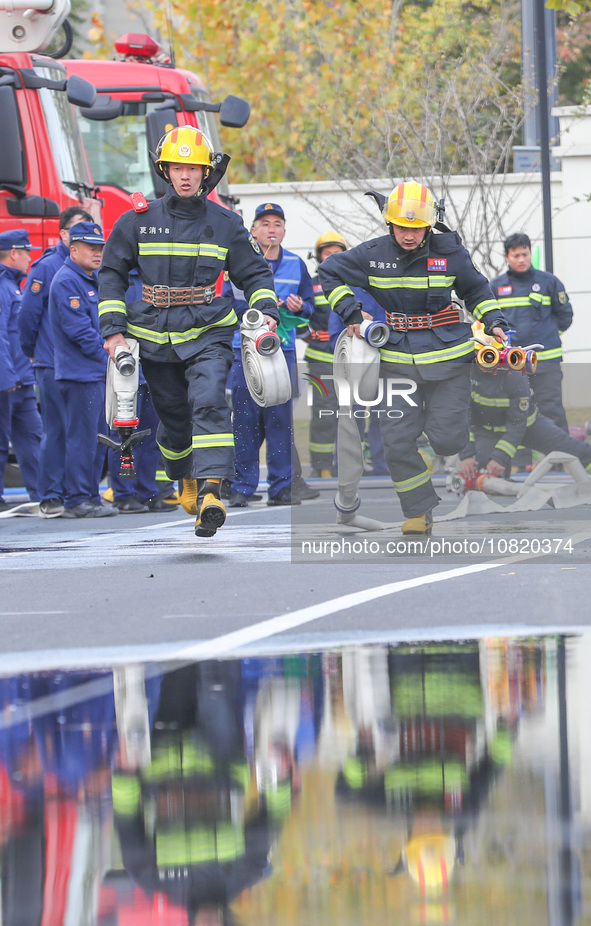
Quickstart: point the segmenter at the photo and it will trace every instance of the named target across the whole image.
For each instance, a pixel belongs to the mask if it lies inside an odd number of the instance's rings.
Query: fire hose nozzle
[[[500,363],[510,368],[511,370],[520,371],[525,367],[526,361],[526,354],[524,350],[518,347],[507,347],[501,351],[500,358]]]
[[[264,320],[263,313],[257,309],[249,308],[244,313],[242,317],[242,327],[250,329],[256,329],[264,326]]]
[[[136,365],[135,360],[131,351],[121,345],[115,348],[115,365],[118,372],[125,376],[131,376],[135,371]]]
[[[365,319],[360,325],[360,333],[369,345],[375,348],[381,348],[386,344],[389,338],[390,332],[389,326],[383,322],[372,321]]]
[[[278,335],[270,331],[265,331],[256,338],[255,346],[258,353],[263,356],[272,356],[280,349],[281,341]]]
[[[500,352],[495,346],[483,345],[476,351],[476,361],[481,368],[485,370],[493,370],[499,365],[500,359]]]

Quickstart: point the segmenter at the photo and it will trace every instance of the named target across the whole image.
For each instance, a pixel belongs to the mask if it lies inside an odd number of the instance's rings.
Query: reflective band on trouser
[[[172,460],[178,460],[186,458],[192,454],[192,446],[179,451],[174,451],[161,445],[163,444],[158,443],[157,444],[162,455],[165,459]],[[168,478],[164,473],[162,478]]]
[[[249,298],[249,307],[255,307],[257,302],[264,300],[270,300],[277,304],[277,298],[276,293],[272,290],[265,289],[256,290]]]
[[[514,456],[517,451],[517,447],[505,440],[500,440],[495,444],[496,449],[505,453],[511,458]]]
[[[482,320],[486,314],[492,311],[500,312],[500,306],[496,300],[484,300],[472,309],[472,315],[478,320]]]
[[[309,360],[330,363],[334,363],[334,357],[333,353],[329,351],[323,352],[307,346],[304,356],[304,360]]]
[[[113,809],[117,814],[124,815],[134,815],[140,806],[140,786],[138,778],[115,774],[112,777],[112,797]]]
[[[342,285],[333,290],[328,296],[328,301],[332,309],[334,310],[337,303],[340,299],[347,295],[354,295],[354,294],[351,288],[345,285]]]
[[[324,443],[326,444],[310,442],[309,447],[311,453],[326,454],[331,454],[334,452],[335,444],[333,443]]]
[[[99,318],[106,314],[113,313],[117,313],[127,315],[126,303],[116,300],[105,300],[99,303],[98,310]]]
[[[412,477],[399,481],[394,481],[394,487],[398,493],[403,493],[411,491],[431,481],[431,476],[428,470],[424,470],[424,471]]]
[[[465,341],[453,347],[439,350],[416,354],[393,351],[386,348],[381,348],[380,351],[381,360],[386,363],[421,364],[427,364],[451,360],[455,360],[468,355],[474,352],[474,343],[471,341]]]
[[[549,349],[548,350],[536,351],[538,361],[551,360],[562,359],[562,347],[557,348]]]
[[[234,437],[233,433],[214,433],[208,434],[193,435],[192,442],[192,446],[194,450],[218,447],[234,447]]]

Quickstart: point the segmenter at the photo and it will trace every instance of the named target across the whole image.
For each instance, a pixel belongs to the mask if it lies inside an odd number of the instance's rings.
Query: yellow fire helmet
[[[407,845],[404,855],[407,870],[412,879],[418,886],[422,896],[428,895],[432,896],[441,894],[447,891],[451,874],[455,866],[456,854],[454,837],[441,833],[428,834],[411,839]]]
[[[383,214],[386,224],[393,224],[401,226],[414,228],[423,227],[433,227],[438,219],[438,209],[433,195],[426,185],[413,181],[399,184],[393,189],[383,209]]]
[[[163,136],[158,144],[156,152],[156,165],[161,171],[163,164],[169,163],[199,165],[210,169],[214,152],[211,142],[200,130],[192,126],[185,125],[174,128]]]
[[[319,237],[315,245],[315,256],[317,263],[321,263],[321,253],[324,248],[335,245],[340,247],[343,251],[347,251],[347,244],[345,239],[341,234],[331,229]]]

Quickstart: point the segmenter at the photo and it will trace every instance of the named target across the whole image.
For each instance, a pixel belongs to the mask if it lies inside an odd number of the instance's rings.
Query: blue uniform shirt
[[[98,295],[97,274],[87,275],[69,256],[54,278],[50,291],[49,312],[55,348],[55,367],[57,380],[75,380],[79,382],[96,382],[104,379],[108,359],[100,333],[98,313]]]
[[[0,263],[0,391],[14,388],[17,384],[30,385],[36,382],[33,367],[21,349],[18,326],[18,317],[22,296],[20,284],[25,275],[19,271]]]
[[[69,254],[69,250],[61,240],[58,245],[47,249],[41,257],[31,265],[24,290],[19,318],[19,326],[21,346],[26,356],[34,360],[34,367],[54,368],[54,348],[49,313],[49,297],[51,284],[56,272],[60,270]]]

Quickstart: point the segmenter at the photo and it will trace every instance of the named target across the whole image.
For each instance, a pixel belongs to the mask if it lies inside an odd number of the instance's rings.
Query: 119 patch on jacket
[[[427,258],[427,267],[428,271],[435,271],[446,272],[447,268],[447,259],[443,258]]]

